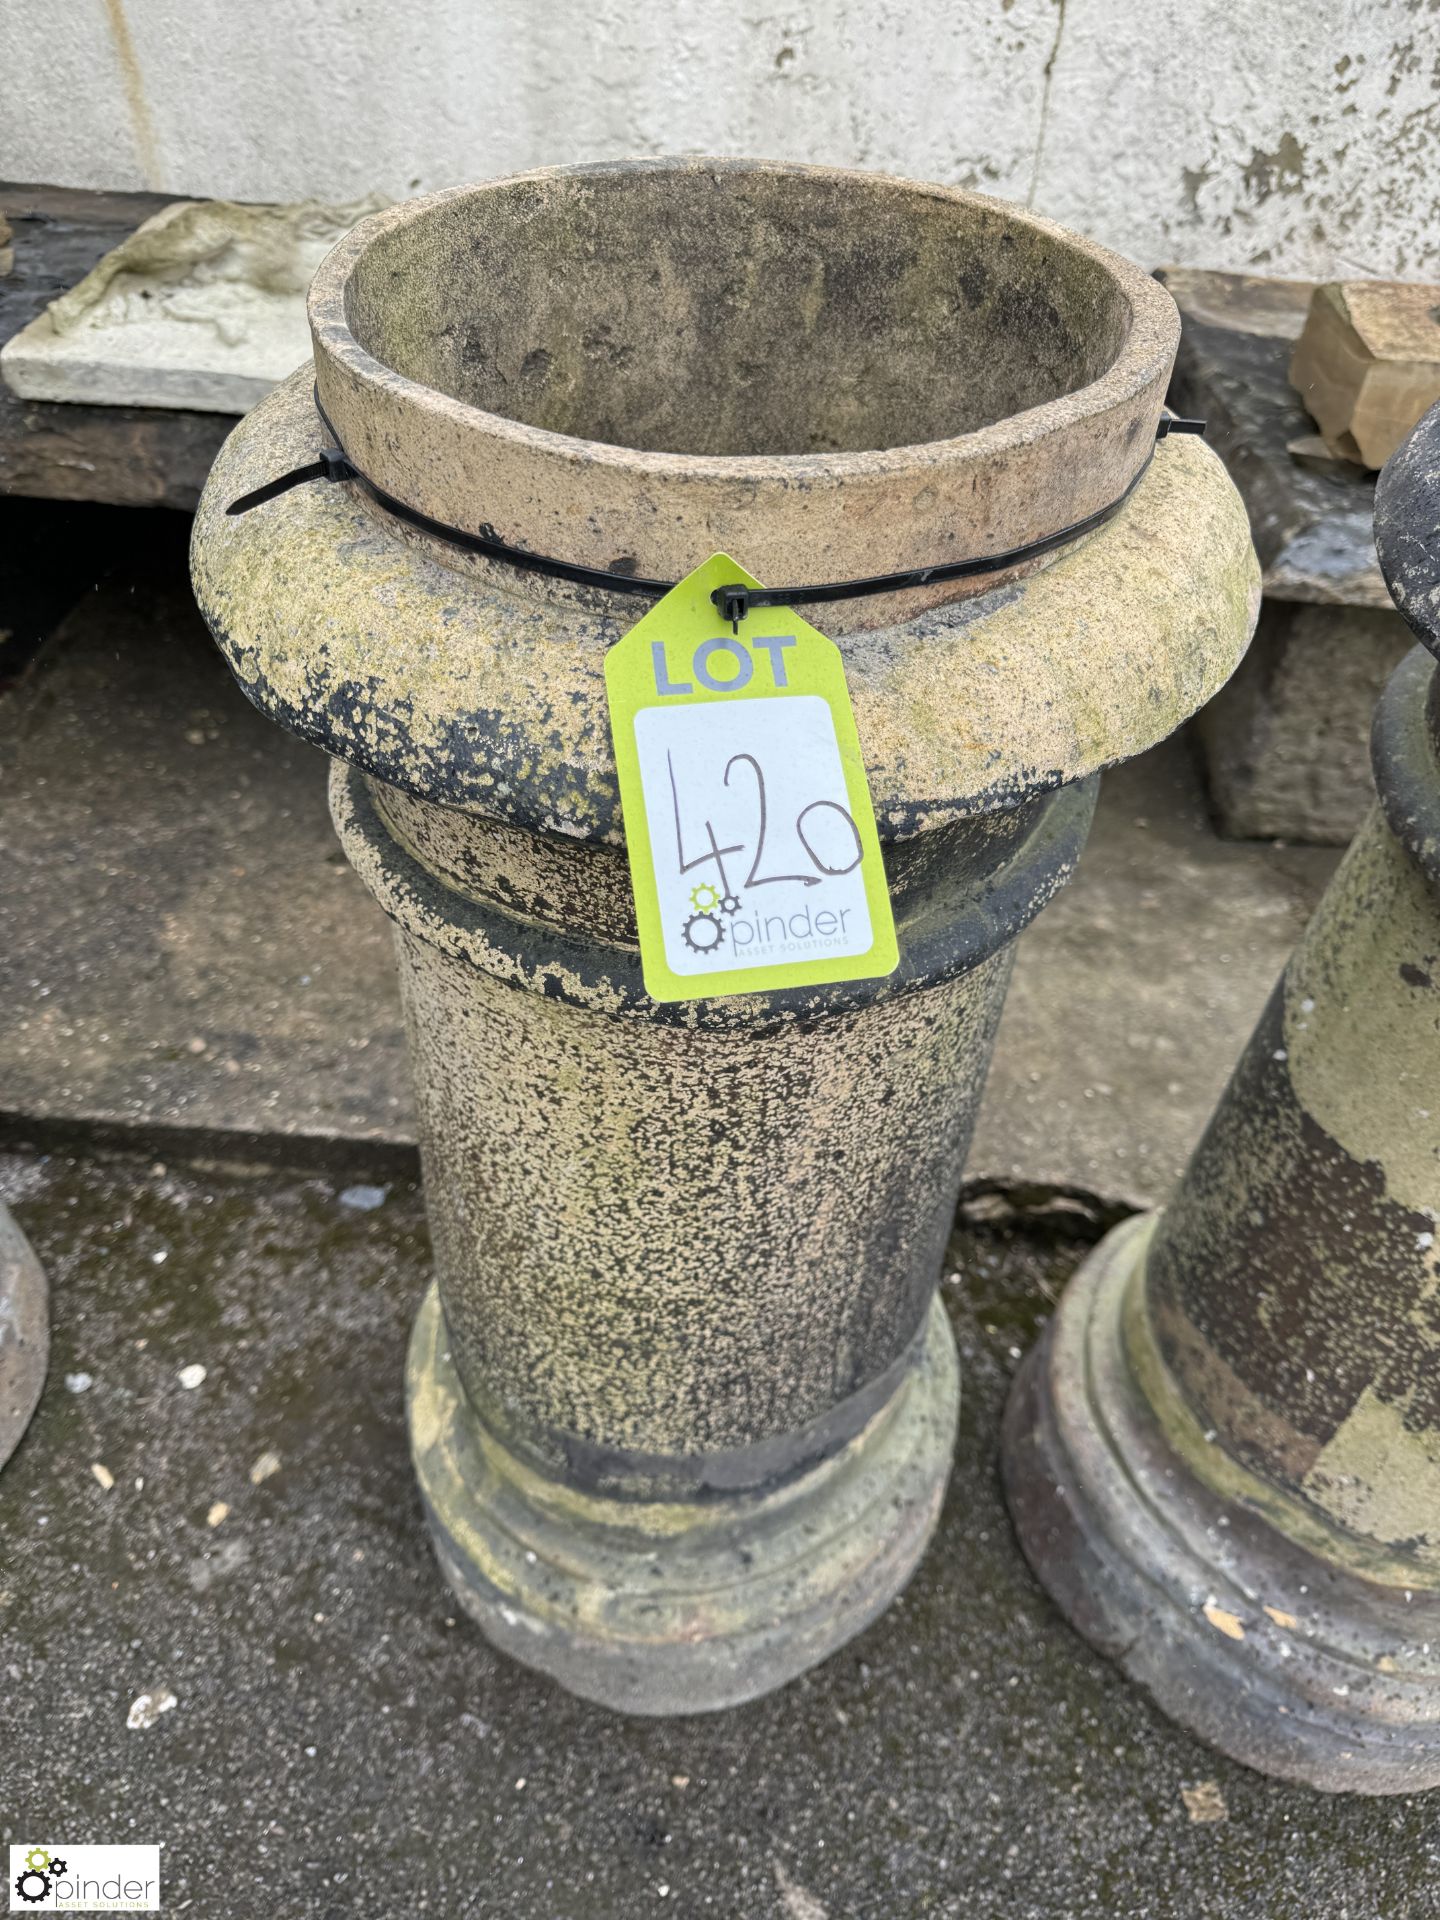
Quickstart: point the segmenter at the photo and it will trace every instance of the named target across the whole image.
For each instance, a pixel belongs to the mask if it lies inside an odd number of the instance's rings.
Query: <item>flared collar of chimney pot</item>
[[[1242,505],[1218,461],[1198,439],[1154,441],[1178,326],[1170,295],[1126,262],[1002,202],[853,172],[687,160],[554,170],[445,193],[368,218],[327,257],[310,296],[316,359],[242,420],[217,459],[196,521],[192,572],[201,607],[251,700],[295,732],[408,793],[529,827],[615,842],[622,833],[604,699],[603,654],[647,602],[522,572],[414,531],[354,484],[301,486],[235,518],[225,506],[322,451],[315,391],[353,463],[377,486],[431,518],[578,564],[676,580],[718,549],[773,585],[833,581],[1016,548],[1110,503],[1151,463],[1121,513],[1028,571],[804,609],[841,643],[882,835],[895,838],[1082,778],[1163,738],[1229,677],[1254,625],[1259,580]]]
[[[1008,551],[1084,519],[1120,495],[1150,454],[1179,336],[1170,294],[1129,262],[1049,222],[987,196],[848,170],[698,158],[549,169],[432,195],[369,216],[333,249],[316,274],[309,297],[318,396],[348,455],[378,488],[440,523],[492,529],[504,543],[589,567],[675,580],[713,550],[730,551],[760,578],[810,584]],[[850,608],[840,625],[875,624],[866,609]]]
[[[1425,648],[1440,658],[1440,406],[1439,402],[1426,413],[1382,469],[1377,484],[1375,514],[1375,543],[1381,570],[1394,603]]]

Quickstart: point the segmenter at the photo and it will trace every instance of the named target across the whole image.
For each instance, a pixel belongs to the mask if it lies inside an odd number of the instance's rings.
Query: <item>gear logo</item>
[[[44,1848],[30,1848],[26,1854],[24,1868],[15,1880],[15,1890],[21,1900],[30,1904],[37,1904],[46,1899],[52,1891],[52,1881],[64,1875],[68,1863]]]
[[[688,918],[682,928],[682,936],[687,946],[693,951],[702,955],[714,955],[724,943],[726,937],[724,927],[712,911],[698,911]],[[704,889],[696,888],[697,893]]]
[[[689,901],[693,911],[683,924],[681,933],[686,946],[693,952],[708,957],[716,955],[726,942],[726,923],[738,914],[742,905],[740,897],[726,888],[725,892],[710,882],[700,882],[690,891]]]

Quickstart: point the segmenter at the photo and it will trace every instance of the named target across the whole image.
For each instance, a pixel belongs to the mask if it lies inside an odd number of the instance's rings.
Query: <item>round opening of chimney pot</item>
[[[820,169],[674,163],[635,170],[577,170],[452,191],[406,214],[363,223],[374,236],[344,264],[343,321],[357,347],[394,374],[488,414],[551,433],[633,450],[704,457],[817,456],[885,450],[957,438],[1089,387],[1113,369],[1134,332],[1136,288],[1168,298],[1127,263],[1001,203],[952,190]]]

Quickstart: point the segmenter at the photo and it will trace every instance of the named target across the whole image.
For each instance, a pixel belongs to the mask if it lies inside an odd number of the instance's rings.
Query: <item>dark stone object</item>
[[[1423,645],[1440,658],[1440,404],[1431,409],[1382,470],[1376,489],[1375,543],[1380,563],[1394,603]]]
[[[1324,1789],[1393,1794],[1440,1785],[1440,1397],[1436,1385],[1440,1124],[1440,674],[1418,647],[1398,667],[1376,712],[1372,744],[1379,802],[1340,868],[1256,1029],[1169,1208],[1116,1230],[1085,1264],[1014,1388],[1006,1418],[1005,1473],[1012,1514],[1030,1562],[1072,1622],[1184,1724],[1250,1766]],[[1379,487],[1378,552],[1402,613],[1433,647],[1440,548],[1434,506],[1440,410],[1431,412],[1385,470]]]
[[[38,1403],[46,1375],[49,1352],[48,1285],[45,1274],[28,1241],[4,1205],[0,1203],[0,1468],[16,1449]]]

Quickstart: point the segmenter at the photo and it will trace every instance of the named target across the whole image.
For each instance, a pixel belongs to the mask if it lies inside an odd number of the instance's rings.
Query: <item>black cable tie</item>
[[[322,425],[332,440],[312,463],[292,470],[230,502],[226,514],[240,515],[312,480],[353,481],[389,514],[426,534],[492,560],[586,587],[661,598],[678,584],[569,562],[509,545],[488,524],[473,532],[441,522],[385,492],[358,469],[345,453],[316,393],[313,400]],[[811,604],[887,594],[955,579],[981,576],[1006,570],[1066,545],[1105,524],[1121,510],[1147,473],[1153,449],[1117,498],[1078,521],[1009,551],[888,574],[810,586],[759,588],[726,582],[709,596],[735,634],[753,607]],[[1205,421],[1164,414],[1155,428],[1155,443],[1175,433],[1204,434]]]
[[[740,622],[749,612],[751,590],[742,585],[732,584],[716,589],[712,595],[712,602],[719,607],[723,619],[730,623],[734,634],[738,634]]]
[[[322,449],[316,461],[292,470],[230,502],[225,511],[230,516],[241,515],[301,485],[317,479],[336,482],[360,477],[357,470],[338,446],[331,446]]]
[[[1120,511],[1147,472],[1153,450],[1116,499],[1077,522],[1009,551],[955,562],[942,563],[905,572],[804,587],[747,589],[731,582],[716,588],[709,597],[737,634],[739,621],[754,607],[812,604],[917,589],[932,583],[999,572],[1056,549],[1105,524]],[[1166,415],[1156,424],[1156,444],[1173,432],[1204,434],[1205,421]]]

